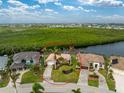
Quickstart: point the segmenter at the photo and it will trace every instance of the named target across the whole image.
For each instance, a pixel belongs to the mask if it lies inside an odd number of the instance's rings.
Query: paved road
[[[47,83],[41,83],[44,87],[46,91],[44,92],[58,93],[72,93],[72,91],[70,90],[74,89],[81,88],[81,92],[84,93],[114,93],[114,92],[106,90],[107,89],[102,89],[101,91],[101,89],[89,86],[79,85],[71,83],[64,85],[54,85]],[[33,84],[24,84],[26,85],[22,85],[19,87],[18,88],[19,93],[30,93],[32,85]],[[11,86],[10,88],[8,87],[4,88],[2,88],[0,89],[0,93],[14,93],[14,90]]]
[[[77,84],[82,84],[86,86],[88,86],[88,77],[89,73],[88,75],[88,70],[82,69],[80,72],[79,79]]]

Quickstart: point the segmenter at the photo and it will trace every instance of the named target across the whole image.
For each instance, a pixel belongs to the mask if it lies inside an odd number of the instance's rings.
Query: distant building
[[[5,70],[6,68],[6,66],[8,62],[8,57],[6,56],[0,56],[0,70]]]

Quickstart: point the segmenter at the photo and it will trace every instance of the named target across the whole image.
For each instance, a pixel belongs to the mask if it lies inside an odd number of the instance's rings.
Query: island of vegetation
[[[122,30],[109,29],[97,28],[80,27],[70,28],[51,28],[39,26],[21,27],[16,26],[14,27],[7,26],[5,27],[0,27],[0,51],[1,55],[6,54],[11,55],[14,49],[14,53],[15,52],[25,51],[36,50],[36,51],[44,47],[51,47],[55,46],[64,47],[72,46],[79,47],[85,47],[93,45],[98,45],[103,44],[116,42],[124,40],[124,31]]]

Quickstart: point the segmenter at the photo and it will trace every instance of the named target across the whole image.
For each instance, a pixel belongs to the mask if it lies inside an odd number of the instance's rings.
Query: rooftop
[[[36,63],[39,63],[40,55],[40,53],[38,52],[21,52],[16,54],[13,56],[13,59],[16,64],[17,63],[21,63],[21,61],[25,59],[26,60],[31,60],[31,59],[35,60]]]
[[[110,59],[110,60],[117,59],[118,59],[118,63],[116,64],[112,64],[112,68],[119,69],[120,70],[124,70],[124,57],[115,56],[111,56]]]
[[[69,54],[62,54],[58,55],[56,54],[56,59],[59,59],[61,57],[68,61],[71,59],[71,55]],[[55,54],[53,53],[52,53],[47,57],[46,62],[51,61],[56,61],[55,58]]]
[[[104,63],[104,57],[99,55],[93,54],[77,54],[78,59],[81,64],[84,65],[88,65],[88,62],[93,62],[91,63],[95,62],[100,63]]]
[[[0,56],[0,70],[4,69],[6,66],[8,61],[8,57],[6,56]]]

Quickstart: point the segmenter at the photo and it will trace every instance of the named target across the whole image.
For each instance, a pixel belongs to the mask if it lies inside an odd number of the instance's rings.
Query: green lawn
[[[24,76],[23,74],[21,82],[22,84],[29,83],[42,82],[43,80],[43,74],[42,70],[40,74],[35,74],[31,71],[27,71],[29,72],[24,73]]]
[[[97,79],[95,80],[88,80],[88,85],[91,86],[98,87],[99,85],[99,80]]]
[[[122,30],[117,30],[103,29],[89,28],[85,27],[73,28],[45,28],[38,26],[39,27],[35,26],[26,28],[22,28],[17,26],[14,28],[8,27],[4,27],[0,29],[0,53],[3,54],[12,54],[12,53],[11,49],[15,49],[13,50],[17,52],[19,51],[40,50],[38,49],[42,47],[59,46],[67,46],[67,47],[72,45],[75,46],[79,47],[80,46],[82,47],[91,45],[102,44],[124,40],[124,31]],[[21,31],[16,31],[19,30],[20,30],[21,28]]]
[[[8,78],[10,77],[8,77],[4,78],[5,79],[1,82],[0,83],[0,89],[2,87],[6,87],[8,84],[10,79]]]
[[[99,71],[105,78],[109,89],[115,91],[115,82],[110,76],[110,74],[107,79],[106,72],[104,69],[100,69]]]
[[[52,79],[56,82],[62,82],[75,83],[78,81],[79,77],[79,70],[75,70],[71,73],[69,74],[65,74],[61,71],[66,70],[68,70],[72,68],[72,66],[65,66],[65,65],[59,68],[60,69],[54,70],[52,72]]]

